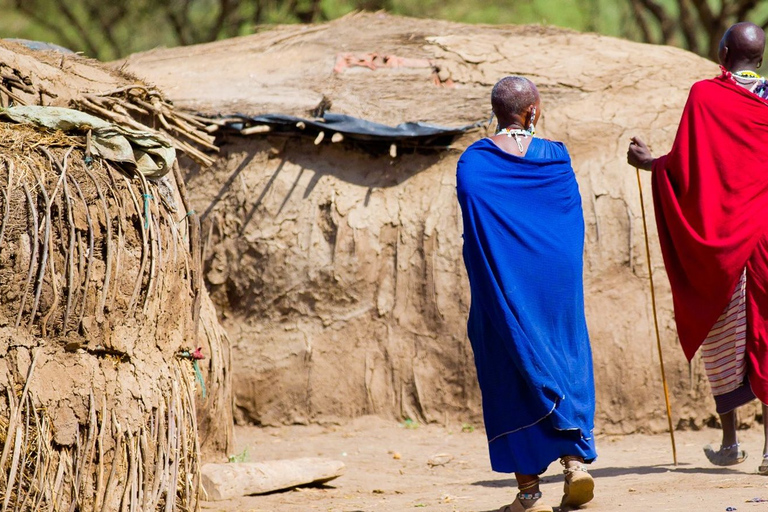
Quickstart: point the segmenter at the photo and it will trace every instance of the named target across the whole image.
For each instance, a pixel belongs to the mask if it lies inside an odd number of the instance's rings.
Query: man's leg
[[[539,502],[541,495],[539,487],[539,477],[536,475],[529,475],[518,473],[514,473],[518,484],[519,494],[513,503],[502,508],[500,512],[551,512],[553,508],[545,506]]]
[[[722,438],[721,449],[731,449],[736,450],[738,449],[737,430],[737,423],[736,409],[720,415],[720,419],[722,427]]]
[[[763,457],[765,458],[768,453],[768,405],[762,403],[762,416],[764,432],[764,438]]]
[[[527,475],[519,473],[514,473],[518,484],[518,488],[521,493],[533,494],[534,493],[540,492],[539,487],[539,477],[536,475]]]
[[[762,419],[763,423],[764,435],[764,444],[762,454],[762,461],[758,469],[758,473],[762,475],[768,475],[768,406],[764,402],[762,405]]]
[[[728,466],[741,463],[747,458],[746,452],[739,447],[737,435],[737,414],[735,409],[727,413],[720,414],[720,418],[722,426],[722,442],[719,447],[710,445],[704,446],[704,452],[708,460],[713,464],[719,466]]]

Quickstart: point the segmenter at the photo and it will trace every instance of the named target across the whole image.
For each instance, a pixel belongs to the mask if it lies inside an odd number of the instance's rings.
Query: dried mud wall
[[[192,202],[204,219],[206,282],[233,344],[236,404],[238,421],[265,424],[321,422],[370,413],[424,421],[479,421],[481,405],[465,325],[470,296],[461,258],[461,220],[455,196],[455,164],[462,149],[485,133],[480,130],[455,143],[456,149],[435,155],[373,156],[327,139],[320,146],[300,137],[224,138],[220,160],[210,171],[188,166],[187,175]],[[597,430],[602,433],[657,432],[667,428],[651,309],[636,172],[624,162],[630,136],[643,136],[658,155],[670,148],[690,84],[718,73],[715,64],[683,51],[540,27],[475,27],[363,14],[309,30],[292,28],[192,50],[183,72],[151,72],[153,62],[164,66],[169,56],[162,52],[129,60],[138,74],[146,63],[149,74],[165,86],[187,87],[192,75],[207,73],[198,62],[215,62],[241,47],[232,80],[248,68],[255,89],[272,91],[247,103],[211,76],[206,91],[219,87],[220,103],[196,104],[200,109],[249,108],[305,114],[304,104],[325,94],[335,111],[393,124],[412,119],[455,125],[488,118],[490,88],[502,75],[528,75],[540,88],[544,113],[539,135],[567,143],[582,193],[586,227],[585,276],[587,317],[593,344],[597,393]],[[700,360],[686,363],[675,335],[670,294],[656,238],[648,174],[644,178],[662,340],[676,426],[696,428],[713,421],[714,407]],[[400,68],[332,70],[339,52],[376,52],[429,60],[429,69]],[[183,90],[175,92],[181,102],[191,102]],[[258,69],[271,69],[268,79],[259,77]],[[754,408],[742,420],[754,421]]]
[[[172,174],[151,181],[131,168],[121,167],[88,153],[85,134],[71,135],[0,121],[0,502],[3,510],[155,510],[191,510],[199,506],[201,458],[224,458],[233,440],[229,344],[206,291],[196,276],[200,276],[199,251],[190,250],[194,223],[184,204],[183,185]],[[12,92],[21,82],[28,99],[34,83],[64,86],[66,82],[33,80],[20,68],[14,68],[14,86],[0,85],[0,100],[22,102],[22,93]],[[194,364],[188,355],[199,346],[206,358]],[[59,97],[48,88],[47,96]]]
[[[124,173],[98,158],[86,160],[83,139],[0,122],[0,404],[0,493],[3,505],[22,510],[194,509],[199,498],[199,474],[202,456],[224,457],[232,441],[232,420],[229,345],[205,289],[195,296],[192,276],[195,265],[188,248],[189,233],[178,185],[171,174],[155,182]],[[194,370],[192,361],[181,356],[199,346],[207,358],[199,363],[207,393]],[[195,313],[196,296],[201,305],[199,319]]]

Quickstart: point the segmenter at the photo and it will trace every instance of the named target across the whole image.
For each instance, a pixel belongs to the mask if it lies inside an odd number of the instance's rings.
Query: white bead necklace
[[[505,135],[508,137],[514,137],[521,154],[525,151],[524,150],[520,137],[524,138],[533,137],[533,133],[527,130],[521,129],[516,129],[510,130],[506,128],[503,128],[496,134],[501,135]]]

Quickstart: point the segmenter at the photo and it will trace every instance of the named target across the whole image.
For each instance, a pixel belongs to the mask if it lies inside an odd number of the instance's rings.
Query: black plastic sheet
[[[308,119],[278,114],[268,114],[257,116],[227,116],[216,119],[225,129],[240,133],[248,134],[253,127],[269,127],[269,131],[255,132],[260,134],[269,133],[297,133],[315,138],[321,131],[325,133],[324,139],[330,141],[335,133],[343,134],[343,140],[362,143],[364,145],[396,145],[402,147],[421,147],[437,149],[446,147],[457,137],[484,124],[483,121],[458,127],[445,127],[419,122],[406,122],[393,127],[342,114],[325,112],[321,118]]]

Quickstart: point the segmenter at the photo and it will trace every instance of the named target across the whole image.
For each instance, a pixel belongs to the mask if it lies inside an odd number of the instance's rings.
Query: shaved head
[[[742,22],[733,25],[726,31],[720,43],[719,52],[720,63],[729,71],[754,70],[760,66],[765,48],[765,34],[762,28],[750,22]]]
[[[539,94],[535,85],[529,80],[523,77],[517,76],[508,76],[498,81],[493,88],[491,95],[491,100],[493,112],[499,120],[509,120],[516,116],[522,116],[528,108],[536,103],[539,99]]]

